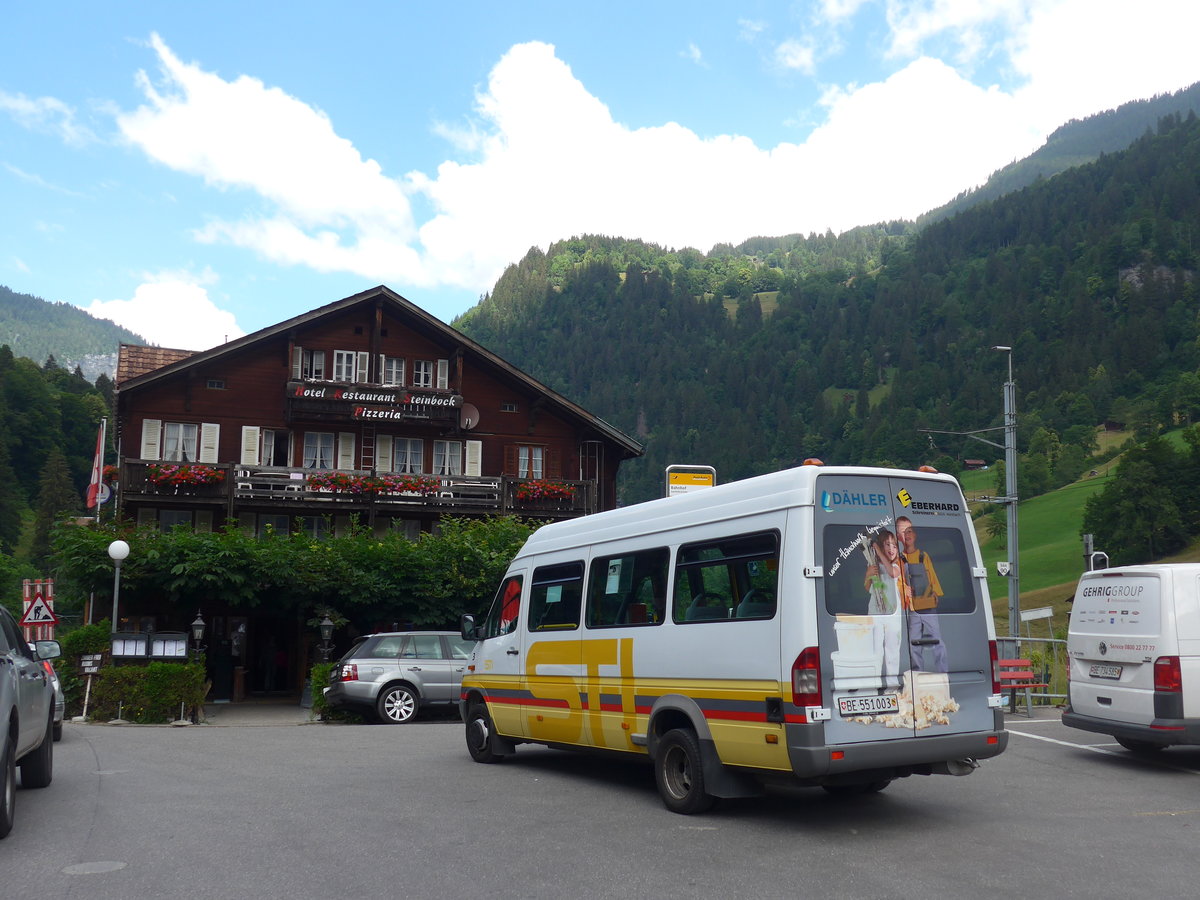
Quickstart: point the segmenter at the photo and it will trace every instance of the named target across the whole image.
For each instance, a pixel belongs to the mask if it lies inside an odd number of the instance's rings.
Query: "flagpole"
[[[100,522],[102,505],[99,494],[100,487],[103,483],[104,458],[107,422],[107,417],[102,417],[98,437],[92,475],[92,483],[89,487],[88,499],[95,502],[95,521],[98,526]]]

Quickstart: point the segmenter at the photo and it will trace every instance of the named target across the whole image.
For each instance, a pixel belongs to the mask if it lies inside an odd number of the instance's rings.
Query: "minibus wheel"
[[[702,756],[695,733],[685,727],[669,730],[659,741],[654,766],[657,785],[665,806],[674,813],[687,814],[704,812],[714,804],[715,798],[705,790]]]
[[[466,743],[471,756],[477,763],[494,763],[502,758],[496,751],[494,729],[485,705],[477,700],[469,705],[465,725]]]

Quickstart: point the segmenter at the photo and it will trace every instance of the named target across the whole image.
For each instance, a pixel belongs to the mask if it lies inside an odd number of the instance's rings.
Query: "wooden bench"
[[[1028,659],[997,659],[999,681],[1002,691],[1007,690],[1009,694],[1009,707],[1011,712],[1016,713],[1016,697],[1018,691],[1024,690],[1027,715],[1032,719],[1032,708],[1031,689],[1045,689],[1049,687],[1032,668],[1032,661]]]

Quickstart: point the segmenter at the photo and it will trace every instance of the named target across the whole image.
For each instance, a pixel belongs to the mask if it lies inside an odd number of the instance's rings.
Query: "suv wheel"
[[[14,753],[14,749],[11,745],[8,734],[4,733],[2,750],[0,754],[0,776],[3,780],[0,784],[0,838],[6,837],[13,827],[15,810],[16,790],[15,784],[16,772]]]
[[[381,692],[376,705],[376,711],[381,722],[387,724],[403,724],[409,722],[415,717],[418,706],[418,698],[412,689],[404,685],[393,685],[387,687]]]
[[[22,787],[27,788],[42,788],[47,786],[51,783],[53,774],[53,720],[52,715],[47,721],[42,743],[36,750],[26,756],[20,764],[22,781]]]

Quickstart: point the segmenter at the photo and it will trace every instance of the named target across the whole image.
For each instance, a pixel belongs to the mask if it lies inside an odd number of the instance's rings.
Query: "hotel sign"
[[[296,412],[320,415],[324,414],[359,420],[393,420],[434,419],[455,417],[459,408],[463,405],[463,396],[453,393],[370,386],[321,384],[309,382],[289,382],[286,389],[290,408]]]

